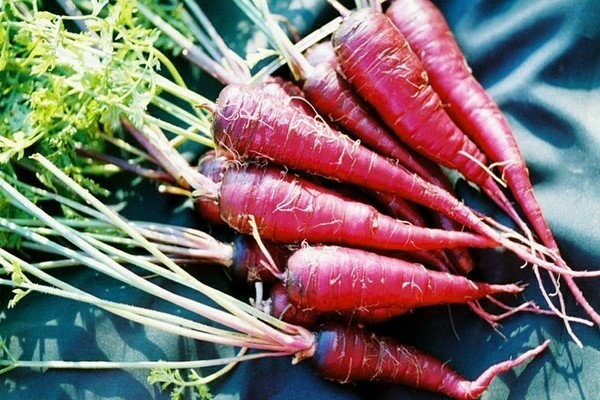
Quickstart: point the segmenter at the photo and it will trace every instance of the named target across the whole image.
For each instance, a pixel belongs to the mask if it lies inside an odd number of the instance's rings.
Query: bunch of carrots
[[[247,347],[271,350],[293,355],[296,363],[308,358],[315,371],[324,378],[343,382],[372,380],[397,383],[444,394],[457,399],[478,399],[495,376],[527,361],[547,348],[549,340],[513,359],[493,365],[472,382],[460,376],[443,361],[387,337],[380,337],[363,326],[397,317],[418,307],[463,303],[492,325],[517,312],[550,313],[561,317],[576,342],[569,323],[587,321],[567,315],[559,290],[557,307],[545,292],[542,271],[557,289],[563,281],[594,323],[600,326],[600,317],[586,300],[573,279],[600,275],[597,271],[574,271],[563,259],[533,193],[525,164],[513,135],[500,110],[470,72],[442,16],[429,0],[395,0],[383,10],[378,2],[351,12],[338,5],[342,18],[330,39],[304,55],[279,29],[264,3],[238,1],[251,17],[263,21],[263,28],[290,66],[296,82],[271,77],[254,83],[243,68],[233,68],[238,73],[214,73],[220,68],[198,62],[226,85],[214,103],[207,100],[199,106],[213,114],[210,129],[217,150],[204,156],[197,171],[191,171],[178,154],[158,132],[145,132],[126,119],[122,124],[171,176],[169,181],[191,191],[200,216],[214,225],[228,226],[240,234],[235,246],[212,242],[216,254],[200,256],[211,262],[235,267],[246,281],[260,281],[270,288],[269,301],[257,301],[257,307],[286,322],[284,334],[247,328],[248,335],[261,333],[260,340],[248,341]],[[516,283],[493,284],[473,281],[466,276],[476,267],[469,250],[502,247],[532,266],[550,311],[528,302],[515,307],[506,305],[494,295],[518,295],[524,288]],[[478,188],[514,221],[515,230],[469,208],[455,196],[446,170],[453,170]],[[161,30],[165,22],[141,4],[139,9]],[[485,299],[506,312],[501,315],[490,314],[479,301]],[[270,336],[276,344],[264,344]]]
[[[518,293],[523,289],[515,284],[495,285],[471,281],[464,277],[474,266],[468,248],[505,247],[533,267],[544,292],[538,267],[546,270],[556,286],[563,279],[577,300],[597,324],[600,320],[575,284],[573,277],[596,276],[595,272],[572,271],[562,259],[554,239],[536,201],[524,162],[511,130],[498,108],[471,74],[441,14],[430,1],[393,1],[384,14],[376,5],[356,11],[342,10],[343,20],[328,43],[323,43],[306,59],[275,27],[264,4],[239,3],[260,21],[287,59],[297,79],[295,83],[275,78],[249,85],[242,79],[220,80],[226,85],[215,104],[202,104],[213,113],[212,132],[220,152],[210,155],[208,162],[221,162],[220,167],[205,166],[220,184],[196,189],[199,211],[216,223],[224,222],[237,231],[276,246],[302,245],[284,263],[261,260],[266,271],[253,272],[252,276],[272,275],[281,282],[272,286],[270,311],[278,318],[310,328],[321,321],[365,324],[382,321],[422,306],[465,302],[491,324],[517,311],[544,312],[527,303],[514,309],[494,301],[510,311],[499,317],[485,312],[477,301],[498,293]],[[491,377],[513,363],[493,367],[474,383],[447,381],[440,369],[438,378],[424,379],[417,371],[435,368],[430,357],[409,351],[407,365],[400,361],[404,347],[355,333],[351,340],[342,337],[346,328],[336,326],[331,346],[342,346],[337,341],[379,348],[378,365],[340,360],[316,368],[327,378],[339,380],[374,380],[395,381],[461,398],[478,398]],[[471,210],[457,199],[441,166],[453,170],[478,187],[514,221],[519,233]],[[547,298],[549,307],[569,324],[573,320]],[[386,350],[390,353],[395,368],[384,369]],[[547,341],[528,354],[541,352]],[[356,354],[353,349],[343,349],[341,353]],[[424,218],[421,206],[430,212]]]

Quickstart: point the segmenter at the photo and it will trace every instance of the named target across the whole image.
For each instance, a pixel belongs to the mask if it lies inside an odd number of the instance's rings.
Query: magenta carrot
[[[324,64],[321,64],[312,69],[311,73],[307,75],[303,87],[306,98],[315,108],[318,112],[337,124],[367,147],[386,157],[396,160],[407,169],[417,174],[428,181],[438,183],[439,177],[432,173],[437,167],[427,160],[409,150],[393,136],[353,91],[349,85],[335,70]]]
[[[305,328],[312,328],[320,322],[331,321],[346,323],[373,324],[389,320],[400,315],[407,313],[410,310],[399,308],[360,309],[343,312],[321,313],[313,309],[300,309],[291,304],[287,297],[286,290],[283,283],[279,282],[271,287],[269,307],[270,314],[286,322],[301,326]]]
[[[364,100],[371,105],[382,119],[405,144],[434,161],[447,167],[459,171],[468,180],[478,185],[485,192],[527,233],[527,228],[510,202],[497,185],[487,170],[487,159],[470,139],[458,129],[444,110],[441,100],[428,83],[427,75],[417,57],[412,51],[406,40],[385,14],[366,8],[354,12],[347,17],[332,38],[340,69],[346,79]]]
[[[295,169],[350,183],[377,191],[392,192],[416,203],[441,212],[474,230],[491,237],[498,236],[465,206],[449,193],[429,183],[402,167],[361,146],[355,141],[315,119],[282,104],[280,100],[265,93],[254,87],[236,84],[225,87],[218,97],[212,128],[215,140],[220,146],[232,152],[243,159],[259,159],[266,160]]]
[[[405,37],[411,47],[419,57],[428,76],[430,84],[445,105],[445,109],[456,125],[478,145],[492,162],[496,163],[509,188],[543,243],[549,248],[554,249],[558,248],[534,195],[525,163],[511,129],[508,123],[497,105],[472,74],[465,61],[464,57],[441,12],[428,0],[403,0],[393,2],[386,12],[388,16]]]
[[[498,285],[474,282],[464,277],[425,269],[422,265],[380,255],[362,250],[333,246],[316,246],[299,249],[290,256],[287,263],[285,283],[289,301],[300,309],[307,308],[325,312],[342,312],[359,309],[394,307],[411,309],[417,307],[445,304],[466,303],[491,295],[501,293],[516,294],[521,292],[522,288],[513,284]]]
[[[305,95],[318,112],[326,116],[359,140],[368,147],[380,154],[393,159],[412,172],[417,174],[425,180],[435,184],[452,194],[453,190],[448,179],[436,164],[408,149],[395,138],[382,123],[368,108],[353,91],[349,85],[331,66],[332,60],[327,64],[321,64],[312,69],[307,76],[303,86]],[[456,261],[456,268],[463,273],[467,273],[474,267],[466,249],[457,249],[453,257]],[[457,223],[453,223],[443,217],[437,216],[445,229],[461,230],[462,226]],[[386,197],[386,194],[379,192],[378,198]]]
[[[335,69],[337,66],[337,62],[331,41],[327,40],[316,44],[310,47],[305,53],[305,57],[308,63],[314,66],[322,64],[328,65]]]
[[[403,345],[388,337],[379,337],[368,331],[354,327],[345,327],[338,325],[327,325],[317,330],[315,351],[310,360],[311,365],[318,374],[327,379],[343,382],[356,381],[379,381],[397,383],[416,388],[444,394],[454,399],[465,400],[478,399],[489,385],[493,378],[531,359],[542,352],[549,345],[547,341],[515,358],[491,366],[473,381],[469,381],[451,369],[446,362],[441,361],[412,347]]]
[[[379,206],[383,213],[416,226],[426,227],[427,224],[422,214],[415,205],[398,196],[389,193],[377,192],[371,192],[370,195]],[[437,252],[433,255],[423,254],[430,259],[418,258],[414,259],[420,262],[423,262],[437,270],[442,271],[449,271],[450,267],[454,267],[461,271],[460,264],[454,265],[444,252]],[[446,252],[452,253],[463,254],[467,251],[465,248],[454,248],[452,249],[446,249]],[[455,229],[455,224],[450,230],[445,227],[440,228],[449,231],[459,231],[462,229]],[[432,255],[436,259],[431,259]],[[439,213],[434,214],[439,215]]]
[[[450,264],[455,268],[456,272],[462,275],[467,275],[475,266],[475,262],[468,248],[457,248],[453,249],[447,249],[446,252],[450,260]],[[431,213],[431,217],[433,221],[433,227],[451,231],[460,231],[461,227],[454,221],[439,213]]]
[[[472,74],[465,61],[464,57],[441,12],[428,0],[404,0],[393,2],[387,11],[388,16],[405,37],[411,47],[419,57],[428,76],[430,84],[440,97],[448,114],[460,129],[468,135],[483,151],[492,162],[496,163],[512,194],[543,244],[550,249],[559,252],[558,246],[538,203],[535,197],[525,161],[520,151],[515,137],[508,123],[498,106]],[[600,326],[600,316],[583,296],[576,283],[569,277],[565,277],[565,282],[578,302],[594,320]]]
[[[259,87],[272,96],[285,100],[287,104],[288,104],[311,116],[315,116],[315,111],[311,104],[305,99],[305,94],[301,88],[291,81],[276,76],[274,77],[269,77],[259,84]]]
[[[496,247],[496,242],[487,238],[466,232],[452,232],[411,226],[380,213],[373,207],[365,204],[348,200],[333,191],[275,167],[261,167],[246,165],[228,169],[222,182],[219,201],[221,217],[234,229],[247,234],[252,232],[251,217],[255,220],[260,238],[285,243],[297,243],[301,242],[339,244],[382,250],[417,250],[468,246],[475,247]]]
[[[349,85],[330,65],[334,62],[330,60],[327,64],[321,64],[312,69],[307,75],[303,87],[305,95],[318,112],[326,116],[370,148],[382,155],[393,159],[412,172],[417,174],[425,180],[439,186],[452,194],[453,189],[448,179],[436,164],[407,148],[396,139],[383,124],[368,108],[353,91]],[[455,268],[462,273],[466,274],[474,267],[467,249],[457,249],[449,252],[454,254],[450,256],[455,260]],[[435,217],[440,221],[442,229],[457,230],[463,229],[460,224],[439,215]],[[375,196],[381,199],[391,195],[376,191]],[[332,47],[324,47],[321,53],[328,49],[335,55]],[[398,215],[394,213],[395,217],[400,218],[402,214]]]
[[[219,146],[232,152],[239,158],[273,162],[297,170],[316,174],[374,190],[392,192],[416,203],[440,212],[513,252],[523,260],[557,272],[589,277],[595,273],[568,271],[531,253],[527,247],[508,239],[485,223],[466,206],[449,193],[411,173],[404,168],[380,156],[323,123],[281,103],[279,99],[267,95],[258,88],[233,83],[224,88],[220,94],[215,108],[212,129],[214,137]],[[323,220],[312,220],[310,215],[306,219],[319,225],[314,229],[320,230]],[[478,243],[464,244],[469,247],[481,247],[481,238]],[[261,213],[266,214],[271,211],[261,206]],[[332,221],[330,225],[337,225],[339,221]],[[330,216],[323,219],[331,222]],[[236,196],[235,190],[230,196]],[[282,232],[284,236],[291,232]],[[234,213],[229,218],[236,218]],[[522,242],[528,241],[521,237]]]

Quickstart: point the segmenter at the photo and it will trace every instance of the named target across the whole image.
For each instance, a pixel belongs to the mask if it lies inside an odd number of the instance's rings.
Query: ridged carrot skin
[[[406,145],[437,163],[458,171],[468,180],[476,184],[523,228],[527,228],[510,202],[488,173],[482,166],[488,166],[487,159],[474,142],[469,139],[453,122],[445,111],[441,100],[429,83],[426,72],[406,40],[385,14],[367,8],[351,13],[344,21],[333,35],[332,40],[341,72],[345,78],[391,129]]]
[[[444,304],[467,303],[493,294],[504,293],[517,294],[523,289],[513,284],[498,285],[474,282],[464,277],[442,272],[427,270],[422,265],[380,255],[362,250],[333,246],[304,247],[292,253],[287,263],[285,284],[290,303],[301,309],[307,308],[322,312],[345,312],[358,309],[367,309],[393,307],[410,309],[419,307]]]
[[[397,308],[361,309],[353,310],[345,312],[321,313],[313,309],[300,309],[292,305],[287,298],[286,290],[283,283],[279,282],[271,287],[270,293],[271,307],[271,315],[284,321],[310,329],[320,323],[327,321],[334,321],[346,324],[373,324],[389,320],[400,315],[407,313],[410,310]]]
[[[372,114],[368,113],[365,107],[353,93],[351,88],[334,70],[322,64],[315,68],[304,83],[303,88],[309,89],[306,93],[292,82],[278,77],[271,77],[260,85],[266,93],[283,100],[305,114],[315,118],[315,110],[329,118],[325,123],[334,123],[347,129],[354,129],[354,137],[360,139],[362,144],[366,144],[382,155],[390,157],[414,173],[450,192],[451,186],[439,167],[423,157],[409,150],[395,139]],[[410,202],[398,196],[388,193],[371,191],[372,197],[378,199],[386,199],[393,212],[389,215],[417,226],[426,227],[419,210]],[[450,259],[445,255],[443,250],[419,251],[417,259],[438,270],[448,271],[451,265]],[[468,260],[468,251],[462,247],[455,250],[446,248],[446,252],[453,252],[459,256],[454,258],[457,270],[466,271],[464,260]],[[454,222],[446,225],[443,229],[459,231],[463,229],[462,225],[445,217],[439,217]],[[345,190],[356,192],[356,187],[341,184],[336,186],[342,195],[346,195]],[[330,58],[335,61],[333,49],[329,46]],[[310,94],[310,98],[302,100]]]
[[[236,84],[225,87],[219,95],[212,125],[213,136],[218,145],[234,153],[238,158],[265,160],[279,164],[295,170],[307,172],[350,183],[377,191],[392,192],[416,203],[440,212],[473,230],[501,242],[501,238],[478,218],[471,210],[449,193],[415,175],[404,168],[373,152],[325,124],[290,107],[285,107],[280,99],[267,95],[258,88]]]
[[[472,74],[459,47],[442,14],[436,6],[428,0],[404,0],[393,2],[385,13],[403,34],[410,45],[419,58],[429,78],[429,83],[440,97],[445,106],[446,111],[459,128],[475,142],[492,162],[497,162],[499,170],[515,198],[543,243],[549,248],[558,249],[557,245],[533,192],[526,165],[511,128],[498,106]]]
[[[270,76],[264,81],[260,83],[259,87],[266,93],[280,99],[285,100],[286,103],[311,116],[315,116],[315,111],[311,104],[306,100],[304,91],[297,85],[291,81],[275,76]]]
[[[348,200],[333,191],[275,167],[262,167],[246,165],[237,168],[231,168],[227,170],[222,182],[219,201],[221,218],[230,226],[240,232],[248,234],[252,232],[250,221],[251,215],[255,219],[261,238],[284,243],[299,243],[303,241],[314,243],[340,244],[377,250],[416,250],[470,246],[475,247],[493,247],[497,244],[489,239],[474,234],[463,232],[450,232],[434,229],[414,227],[380,213],[374,208],[366,204]]]
[[[469,381],[450,368],[447,363],[439,360],[410,346],[403,345],[388,337],[378,337],[367,330],[346,326],[327,324],[316,331],[316,343],[314,355],[310,360],[310,364],[317,374],[327,379],[343,382],[360,381],[378,381],[395,383],[444,394],[458,400],[470,400],[479,398],[488,386],[493,378],[536,356],[548,346],[548,340],[535,348],[524,353],[515,359],[502,362],[491,366],[474,381]]]
[[[393,159],[412,172],[417,174],[426,180],[435,183],[439,183],[444,180],[431,171],[439,168],[424,157],[416,154],[398,141],[394,134],[388,131],[380,120],[370,111],[368,106],[355,94],[350,86],[335,70],[324,64],[317,65],[311,74],[307,76],[303,86],[304,93],[307,99],[319,113],[341,127],[353,137],[361,141],[365,146],[382,155]],[[446,190],[448,182],[438,185]]]
[[[331,45],[323,47],[320,53],[331,52],[330,57],[324,56],[327,61],[315,66],[303,84],[304,94],[318,112],[337,124],[367,147],[384,156],[392,159],[427,181],[435,184],[453,194],[453,189],[448,179],[442,171],[439,166],[422,156],[407,148],[384,126],[383,122],[370,111],[368,106],[356,95],[351,87],[336,71],[335,53]],[[456,249],[451,255],[456,270],[464,274],[472,270],[474,264],[471,257],[466,249]],[[436,219],[440,220],[441,228],[451,230],[462,230],[462,225],[445,217],[437,215]],[[395,213],[404,210],[397,208],[398,202],[392,203],[393,215],[397,218],[405,219],[403,213]],[[390,200],[391,194],[376,192],[375,196],[381,199],[386,198]]]

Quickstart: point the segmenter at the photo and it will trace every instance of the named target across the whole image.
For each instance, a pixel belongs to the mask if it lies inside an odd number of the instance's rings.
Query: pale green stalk
[[[210,128],[205,120],[198,120],[197,116],[177,106],[173,103],[161,97],[154,97],[151,102],[153,104],[170,115],[178,119],[190,127],[185,131],[188,132],[184,135],[187,139],[202,143],[209,147],[214,147],[214,143],[210,134]],[[190,130],[195,130],[201,132],[202,136],[195,135],[191,136],[189,132]],[[168,129],[176,133],[173,129]]]
[[[167,243],[175,243],[184,246],[203,249],[213,248],[214,250],[209,253],[219,254],[220,252],[227,253],[231,252],[231,246],[223,243],[215,239],[205,232],[185,227],[181,227],[161,224],[136,221],[128,221],[128,224],[138,231],[146,238]],[[16,185],[34,194],[39,200],[50,199],[94,218],[93,220],[86,219],[80,220],[73,219],[55,218],[61,223],[69,226],[83,228],[85,227],[90,228],[99,227],[106,228],[113,226],[104,214],[96,210],[68,198],[15,180],[6,176],[4,178]],[[42,225],[42,221],[27,219],[13,219],[11,221],[19,225]],[[224,259],[224,266],[231,262]],[[134,242],[130,242],[127,244],[134,244]]]
[[[253,324],[244,324],[245,320],[252,318],[246,314],[244,319],[194,301],[188,298],[174,294],[162,288],[152,284],[116,263],[109,257],[83,239],[78,232],[61,224],[37,207],[26,198],[6,184],[5,180],[0,180],[0,188],[5,191],[9,198],[14,200],[17,206],[32,214],[57,231],[66,239],[92,257],[88,262],[89,266],[112,277],[139,289],[147,292],[194,312],[237,330],[261,337],[262,333],[256,327],[256,318],[252,319]],[[152,249],[151,254],[155,255],[161,262],[167,261],[166,265],[174,264],[170,259],[155,249]],[[195,280],[192,276],[176,264],[174,268],[184,279]],[[46,238],[39,238],[34,234],[30,234],[27,238],[46,244],[52,243]],[[145,242],[147,249],[153,247],[142,236],[140,241]],[[126,229],[140,239],[140,235],[129,227]],[[195,286],[200,287],[200,292],[206,286],[197,281]],[[222,292],[212,290],[217,293],[215,297],[226,297]],[[8,226],[16,232],[23,228],[16,226]],[[75,252],[71,251],[67,256],[77,257]],[[125,221],[118,221],[125,225]],[[69,248],[64,250],[68,252]]]
[[[0,279],[0,285],[12,286],[18,289],[37,292],[80,302],[96,306],[104,310],[137,323],[176,335],[202,341],[237,347],[250,346],[256,349],[271,351],[282,351],[279,347],[270,343],[232,331],[223,330],[168,313],[114,302],[101,299],[77,288],[60,281],[56,282],[57,288],[28,282],[17,282]],[[44,278],[41,270],[33,270],[28,272],[37,275],[39,279],[51,279],[51,276]],[[0,249],[0,263],[4,260],[4,251]]]
[[[176,43],[183,48],[183,56],[198,66],[221,82],[230,83],[234,82],[238,79],[228,71],[220,64],[214,60],[206,53],[160,17],[138,2],[137,5],[138,10],[151,22]]]
[[[248,325],[252,326],[256,325],[265,331],[261,333],[271,336],[275,340],[281,339],[285,342],[290,343],[289,337],[276,330],[257,321],[257,317],[262,320],[279,328],[294,333],[298,332],[297,327],[284,323],[277,319],[262,313],[256,314],[256,310],[252,307],[238,300],[225,295],[221,292],[201,283],[193,278],[189,273],[174,263],[167,257],[151,245],[142,235],[137,232],[125,221],[104,204],[93,196],[86,190],[78,185],[41,155],[37,155],[33,157],[61,181],[88,203],[107,216],[115,225],[133,238],[139,241],[146,250],[157,257],[166,266],[184,279],[189,279],[195,284],[196,288],[216,303],[228,311],[245,321]]]
[[[207,263],[216,264],[227,267],[232,264],[232,247],[224,244],[215,249],[207,249],[197,248],[193,246],[187,247],[177,246],[158,243],[152,243],[162,252],[169,255],[169,258],[177,257],[197,263]],[[138,256],[111,246],[107,244],[114,244],[129,248],[136,247],[140,247],[138,243],[132,239],[125,237],[116,236],[110,233],[104,234],[88,232],[81,236],[92,245],[103,251],[115,260],[125,261],[133,263],[139,261]],[[14,232],[14,229],[5,228],[6,224],[11,223],[31,232],[45,237],[52,236],[61,236],[61,234],[52,229],[44,227],[32,227],[13,220],[6,220],[0,217],[0,227],[5,227],[4,230]],[[56,219],[61,223],[67,226],[73,227],[69,220]],[[145,265],[147,269],[151,268],[156,264],[143,262],[140,266]]]
[[[48,368],[59,369],[85,369],[90,370],[113,369],[129,369],[127,370],[142,369],[167,368],[172,369],[187,369],[213,367],[228,364],[235,362],[254,360],[271,356],[288,356],[289,354],[284,352],[280,353],[274,352],[268,353],[257,353],[236,357],[232,357],[209,360],[181,361],[145,361],[123,362],[99,361],[42,361],[0,360],[0,366],[4,365],[13,368],[23,367],[44,369]],[[1,369],[0,374],[7,371],[5,369]]]
[[[338,17],[331,21],[306,36],[295,44],[296,48],[301,52],[305,51],[316,43],[331,35],[338,28],[342,21],[342,17]],[[269,76],[287,63],[287,62],[284,56],[280,55],[259,71],[253,75],[250,83],[255,82],[260,82],[264,77]],[[234,0],[237,2],[245,0]]]
[[[241,83],[250,80],[251,74],[247,66],[243,60],[229,48],[222,38],[218,33],[209,19],[199,6],[197,2],[193,0],[184,0],[185,3],[200,24],[201,27],[205,29],[208,34],[209,38],[201,38],[204,40],[199,40],[201,45],[208,49],[213,48],[212,43],[218,51],[222,59],[224,59],[230,69],[233,69],[234,74]],[[220,61],[216,57],[215,60]]]
[[[117,271],[109,268],[97,260],[80,252],[76,252],[29,231],[23,227],[7,225],[4,220],[0,219],[0,225],[5,225],[16,233],[44,245],[54,252],[78,261],[82,264],[162,299],[181,306],[200,315],[229,327],[238,331],[243,332],[230,314],[224,312],[167,291],[156,285],[148,282],[122,267]],[[32,267],[27,263],[0,248],[0,255],[20,265],[29,273],[53,285],[76,295],[82,295],[86,293]],[[282,344],[275,344],[262,338],[254,332],[246,332],[248,340],[241,344],[223,343],[242,347],[247,345],[254,348],[269,349],[279,349]],[[152,265],[149,269],[159,275],[177,282],[177,277],[171,272]],[[149,315],[121,316],[148,325],[152,325],[156,327],[159,322],[143,319]],[[226,333],[239,337],[240,333],[220,330],[212,327],[208,327],[202,330],[220,335]],[[104,301],[95,298],[87,303],[102,305]],[[146,267],[145,262],[134,257],[137,266]],[[200,340],[215,341],[188,334],[186,336]],[[192,288],[194,288],[190,281],[178,282]],[[194,322],[181,320],[181,325],[192,324]],[[62,297],[74,298],[67,294],[62,294]],[[5,265],[5,269],[10,269],[10,265]],[[137,284],[141,279],[145,284]],[[169,318],[167,313],[162,319]],[[145,313],[147,311],[139,311],[138,314]],[[256,343],[263,343],[258,347]],[[39,291],[39,287],[33,289]],[[185,301],[177,301],[181,298]],[[150,313],[155,312],[149,309]]]
[[[191,126],[187,128],[182,128],[175,124],[148,114],[143,118],[148,125],[154,125],[192,141],[203,145],[212,149],[215,146],[212,137],[204,134],[204,132],[209,132],[209,128],[208,125],[203,126],[200,130],[198,126]],[[200,135],[194,132],[200,132]]]
[[[101,138],[107,142],[112,144],[121,149],[136,156],[141,159],[146,160],[150,160],[151,162],[151,157],[146,153],[138,148],[133,146],[129,143],[122,139],[104,134],[101,134]]]
[[[246,4],[244,9],[248,10],[253,9],[255,13],[259,15],[264,22],[264,29],[263,33],[268,36],[277,49],[286,60],[295,80],[304,80],[312,73],[313,67],[308,62],[297,47],[291,41],[279,26],[270,12],[266,0],[237,0],[238,2]]]
[[[69,187],[87,202],[110,218],[117,226],[133,238],[140,241],[147,250],[159,258],[169,268],[179,275],[184,279],[188,279],[195,284],[195,288],[210,298],[226,310],[242,319],[250,326],[256,326],[261,329],[263,334],[267,335],[276,341],[282,340],[291,346],[293,346],[296,339],[282,334],[279,330],[274,329],[269,325],[275,326],[286,332],[304,335],[305,332],[292,325],[283,322],[275,318],[263,313],[257,313],[254,308],[238,300],[224,296],[221,292],[199,282],[194,280],[185,270],[175,264],[161,253],[154,249],[148,241],[101,202],[92,196],[89,192],[77,185],[69,178],[41,156],[37,156],[38,161],[61,181]],[[269,326],[259,323],[258,320],[266,321]]]

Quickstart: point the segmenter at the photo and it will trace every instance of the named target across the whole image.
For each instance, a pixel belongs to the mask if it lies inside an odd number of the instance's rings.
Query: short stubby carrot
[[[378,212],[374,207],[358,202],[346,199],[334,191],[273,166],[262,167],[250,165],[229,168],[225,174],[221,185],[219,201],[221,218],[233,228],[246,234],[253,233],[252,218],[258,229],[258,233],[262,238],[284,243],[298,243],[304,241],[315,243],[341,244],[379,250],[416,250],[458,247],[467,246],[489,248],[497,245],[493,240],[467,232],[453,232],[412,226]]]
[[[479,398],[495,377],[533,358],[547,348],[550,341],[546,341],[516,358],[492,365],[475,380],[469,381],[450,368],[448,364],[410,346],[404,345],[389,337],[381,337],[369,331],[350,326],[327,324],[316,330],[316,342],[314,352],[309,361],[315,372],[324,378],[341,382],[370,381],[389,382],[444,394],[454,399],[463,400],[470,400]]]
[[[358,249],[354,249],[335,246],[316,246],[301,248],[293,253],[288,260],[285,275],[285,283],[290,303],[301,309],[306,308],[313,309],[323,312],[344,312],[352,310],[393,307],[410,309],[418,307],[444,304],[467,303],[494,294],[504,293],[515,294],[522,292],[522,288],[514,284],[491,284],[475,282],[464,277],[442,272],[428,270],[420,265]]]
[[[441,165],[458,171],[468,180],[479,186],[494,201],[523,229],[527,228],[509,200],[495,182],[487,169],[487,159],[474,142],[469,139],[453,122],[445,111],[441,100],[428,81],[427,73],[403,36],[386,15],[366,7],[350,14],[333,35],[332,40],[337,57],[341,73],[366,102],[370,104],[382,119],[405,144]]]

